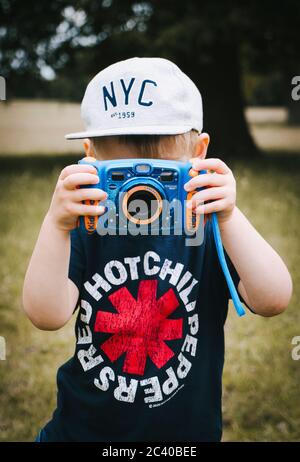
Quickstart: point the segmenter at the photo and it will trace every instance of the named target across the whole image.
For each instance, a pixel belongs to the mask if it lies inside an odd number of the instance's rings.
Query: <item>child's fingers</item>
[[[196,158],[192,158],[191,161],[193,165],[193,169],[198,170],[196,171],[205,170],[212,170],[220,174],[225,174],[230,173],[230,170],[228,166],[220,159],[216,158],[204,159]]]
[[[194,194],[192,198],[187,203],[187,207],[190,208],[196,207],[200,204],[203,204],[203,202],[211,200],[221,199],[225,197],[227,190],[227,188],[223,187],[215,187],[211,188],[205,189]]]
[[[94,205],[78,204],[74,204],[72,208],[72,214],[78,216],[95,216],[102,215],[105,211],[105,207],[100,205]]]
[[[63,180],[68,176],[75,173],[80,173],[80,172],[84,173],[88,173],[97,174],[97,169],[91,165],[87,164],[71,164],[73,165],[66,166],[61,172],[59,178],[61,180]]]
[[[74,174],[69,174],[63,181],[65,188],[71,190],[76,188],[77,186],[82,185],[95,184],[99,183],[99,179],[98,175],[93,174],[89,173],[72,173]]]
[[[212,174],[208,173],[206,174],[200,174],[190,180],[184,185],[184,189],[187,191],[191,191],[201,187],[210,186],[223,186],[225,185],[227,181],[226,176],[218,174]]]
[[[221,199],[216,201],[205,204],[199,205],[195,210],[196,214],[207,214],[224,210],[228,205],[227,200],[225,199]]]
[[[100,189],[96,188],[81,188],[75,190],[71,193],[72,195],[72,199],[77,202],[80,202],[86,200],[97,200],[102,201],[100,200],[105,200],[108,196],[106,192]]]

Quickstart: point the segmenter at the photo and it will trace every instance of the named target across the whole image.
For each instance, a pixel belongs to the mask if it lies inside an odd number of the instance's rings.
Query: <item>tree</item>
[[[298,0],[286,0],[282,9],[282,2],[266,0],[248,2],[238,1],[221,2],[217,0],[202,1],[196,0],[151,0],[147,1],[119,0],[76,0],[72,2],[64,0],[44,1],[0,0],[0,72],[9,78],[8,95],[11,90],[17,95],[25,95],[20,82],[27,83],[27,94],[58,96],[79,100],[89,79],[99,70],[116,61],[134,56],[160,56],[172,60],[190,76],[202,93],[204,105],[204,129],[211,133],[213,155],[234,156],[256,155],[257,151],[250,135],[244,115],[244,104],[242,88],[242,72],[280,72],[288,77],[290,90],[291,72],[294,76],[299,47],[298,22],[300,7]],[[40,71],[49,66],[56,78],[48,83],[40,77]]]

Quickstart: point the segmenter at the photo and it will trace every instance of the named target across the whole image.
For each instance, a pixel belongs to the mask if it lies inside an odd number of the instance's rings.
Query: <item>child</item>
[[[203,243],[196,247],[185,246],[185,236],[112,236],[88,235],[76,227],[78,216],[103,214],[104,206],[88,204],[81,201],[103,201],[107,196],[101,185],[96,189],[78,187],[98,183],[96,169],[90,165],[69,165],[61,172],[26,274],[23,292],[24,309],[35,326],[45,330],[57,330],[69,321],[78,303],[79,309],[76,325],[77,342],[74,357],[60,368],[57,376],[58,396],[57,407],[50,422],[40,432],[39,441],[154,442],[185,442],[220,441],[222,434],[221,399],[221,381],[224,358],[224,327],[230,295],[217,257],[210,219],[206,221]],[[186,191],[207,187],[195,194],[190,205],[199,215],[217,212],[224,247],[233,280],[243,301],[255,314],[271,316],[281,313],[288,305],[293,290],[289,272],[280,257],[260,235],[236,206],[235,178],[229,167],[218,158],[205,159],[210,137],[202,131],[202,103],[200,93],[192,81],[172,62],[159,58],[132,58],[112,65],[100,72],[88,85],[82,104],[82,114],[87,126],[87,132],[71,134],[68,138],[88,138],[85,144],[86,154],[101,159],[146,157],[176,160],[192,160],[194,169],[210,172],[191,178],[185,185]]]

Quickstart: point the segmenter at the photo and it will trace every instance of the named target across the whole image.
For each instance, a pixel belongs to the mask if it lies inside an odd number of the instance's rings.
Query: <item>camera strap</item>
[[[231,277],[225,257],[221,236],[218,222],[217,213],[213,211],[212,216],[212,225],[214,238],[218,256],[220,264],[222,269],[230,292],[233,303],[237,313],[240,317],[246,314],[239,297],[238,293]]]

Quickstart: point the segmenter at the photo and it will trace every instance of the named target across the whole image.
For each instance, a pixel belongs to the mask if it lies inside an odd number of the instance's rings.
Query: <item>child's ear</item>
[[[195,152],[193,157],[198,157],[202,159],[203,159],[206,157],[210,139],[209,135],[206,133],[201,133],[198,138],[198,141],[196,147]]]
[[[85,138],[83,144],[86,156],[91,157],[95,157],[95,154],[93,144],[91,140],[87,138]]]

